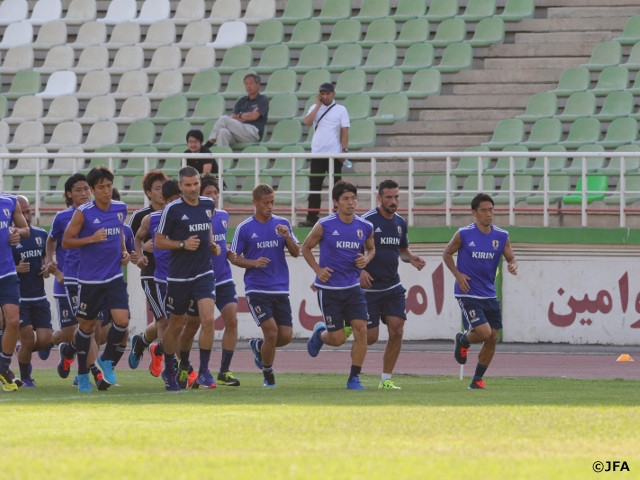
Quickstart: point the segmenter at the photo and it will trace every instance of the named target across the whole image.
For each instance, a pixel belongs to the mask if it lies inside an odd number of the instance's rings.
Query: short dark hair
[[[270,185],[263,183],[260,184],[256,185],[252,191],[252,199],[258,201],[264,195],[274,194],[274,189]]]
[[[181,192],[177,181],[173,179],[168,179],[163,183],[162,188],[162,195],[166,202],[168,198],[176,195],[180,195]]]
[[[476,211],[481,203],[485,201],[489,201],[493,206],[494,204],[495,206],[494,201],[490,195],[483,193],[479,193],[472,199],[471,206],[472,211]]]
[[[142,186],[146,196],[149,197],[146,193],[147,191],[151,191],[153,183],[157,181],[165,182],[168,178],[166,174],[160,170],[154,169],[156,170],[151,170],[147,172],[144,176],[142,180]]]
[[[342,195],[346,192],[353,192],[357,197],[357,187],[351,183],[341,180],[336,182],[332,190],[332,200],[338,201],[341,195]]]
[[[199,177],[199,173],[194,167],[190,166],[186,166],[182,168],[181,168],[178,173],[179,182],[182,182],[183,178],[186,177]]]
[[[87,181],[85,174],[77,173],[71,176],[66,180],[64,185],[65,193],[67,192],[71,192],[75,183],[79,182],[80,181]]]
[[[220,192],[218,181],[216,177],[210,173],[206,173],[202,175],[201,176],[201,181],[200,194],[202,194],[206,187],[211,186],[213,186]]]
[[[105,179],[113,183],[114,177],[114,173],[107,167],[103,166],[99,166],[91,169],[87,175],[86,179],[88,183],[90,188],[94,188],[98,184],[100,180]]]
[[[384,189],[394,189],[399,187],[398,183],[393,180],[389,179],[382,181],[379,185],[378,189],[378,193],[381,197],[383,194]]]
[[[193,137],[201,142],[205,141],[204,140],[204,136],[202,131],[197,129],[192,129],[187,132],[186,136],[186,140],[188,143],[189,137]]]
[[[243,79],[243,81],[247,79],[248,78],[252,78],[256,83],[260,84],[261,82],[259,75],[258,75],[254,73],[250,73],[246,75],[245,75]]]
[[[119,190],[115,187],[113,187],[112,192],[112,200],[119,201],[121,200],[121,196]]]

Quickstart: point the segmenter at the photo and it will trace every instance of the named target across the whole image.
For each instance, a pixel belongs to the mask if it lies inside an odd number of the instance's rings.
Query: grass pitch
[[[362,376],[367,392],[346,391],[344,374],[276,374],[277,389],[263,389],[260,374],[238,373],[242,386],[166,393],[162,381],[143,371],[117,370],[119,384],[108,391],[80,395],[69,380],[60,380],[53,369],[34,371],[38,388],[0,394],[4,462],[1,479],[270,479],[332,479],[564,478],[584,478],[594,474],[592,466],[595,461],[626,461],[632,478],[640,472],[640,438],[637,427],[640,414],[640,380],[574,380],[558,378],[487,378],[487,391],[467,390],[468,378],[395,375],[394,380],[403,390],[378,391],[378,376]]]

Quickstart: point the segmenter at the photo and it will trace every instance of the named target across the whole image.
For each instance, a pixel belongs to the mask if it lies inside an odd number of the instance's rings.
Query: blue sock
[[[361,372],[362,367],[361,366],[357,366],[353,365],[352,364],[350,372],[349,381],[353,379],[354,377],[358,376]]]
[[[102,355],[102,359],[106,360],[110,360],[115,363],[115,359],[117,358],[117,348],[122,342],[125,337],[127,330],[127,326],[121,327],[113,323],[110,328],[108,332],[107,340],[106,345],[104,351]]]
[[[230,369],[230,363],[232,359],[234,352],[233,350],[222,349],[222,353],[220,371],[222,373],[228,372]]]
[[[25,379],[30,378],[30,363],[26,363],[26,364],[19,362],[20,378],[20,379],[24,380]]]
[[[12,354],[8,354],[0,353],[0,373],[4,374],[8,372],[9,371],[10,365],[12,358]]]
[[[466,348],[470,347],[470,344],[467,338],[467,333],[462,333],[464,334],[460,337],[459,342],[462,346]]]
[[[209,370],[209,363],[211,354],[211,350],[209,349],[201,349],[199,350],[200,354],[200,362],[199,373],[202,373],[208,370]]]
[[[482,365],[478,363],[476,367],[475,373],[473,379],[476,380],[481,380],[485,373],[488,367],[489,366]]]

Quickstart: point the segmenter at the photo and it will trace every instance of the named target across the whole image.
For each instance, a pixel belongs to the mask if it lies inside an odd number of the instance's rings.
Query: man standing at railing
[[[345,107],[336,103],[334,86],[330,83],[323,83],[316,97],[316,102],[308,111],[303,121],[304,125],[309,126],[313,125],[314,131],[311,146],[311,153],[327,154],[327,157],[333,157],[334,167],[334,182],[339,181],[344,159],[337,159],[335,155],[348,152],[348,134],[350,123],[348,113]],[[310,193],[308,199],[308,211],[306,219],[298,223],[298,227],[313,227],[318,220],[321,203],[321,197],[320,193],[325,176],[329,170],[329,158],[312,158],[310,166],[310,191],[319,193]]]

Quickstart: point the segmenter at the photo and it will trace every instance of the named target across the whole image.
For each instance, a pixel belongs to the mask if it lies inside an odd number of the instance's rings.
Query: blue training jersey
[[[13,261],[12,249],[9,241],[10,231],[17,202],[17,196],[5,194],[0,194],[0,279],[12,275],[16,275],[15,265]]]
[[[456,296],[479,298],[496,298],[495,281],[498,267],[508,239],[508,232],[492,225],[489,233],[485,234],[480,231],[475,223],[458,230],[461,242],[461,246],[457,253],[457,270],[471,278],[468,282],[470,289],[467,293],[463,293],[455,281],[454,292]]]
[[[229,214],[225,211],[216,209],[211,220],[214,242],[220,246],[221,250],[220,255],[211,255],[211,259],[215,275],[216,285],[218,285],[233,281],[232,273],[230,265],[227,259],[227,251],[228,251],[226,238],[227,234]]]
[[[386,219],[376,207],[361,216],[372,223],[374,228],[374,238],[376,253],[373,259],[364,269],[373,277],[372,287],[366,291],[383,291],[393,288],[401,283],[398,271],[399,263],[399,249],[406,249],[409,245],[406,220],[394,212],[393,219]]]
[[[194,206],[190,205],[182,197],[165,206],[157,231],[158,232],[173,240],[186,241],[189,237],[197,235],[200,241],[197,251],[179,250],[171,250],[167,280],[172,281],[186,281],[195,279],[213,272],[211,261],[210,247],[211,219],[216,205],[211,198],[200,196],[198,205]]]
[[[284,251],[286,244],[285,238],[276,232],[276,227],[283,224],[287,227],[294,242],[299,243],[294,235],[289,221],[283,217],[272,215],[267,222],[260,222],[253,216],[242,222],[236,229],[231,248],[238,255],[242,255],[247,259],[257,259],[261,257],[270,258],[270,262],[265,268],[247,268],[244,273],[245,293],[266,293],[289,294],[289,272]]]
[[[316,277],[314,284],[317,288],[334,289],[341,289],[359,286],[360,270],[355,264],[355,259],[364,249],[365,242],[373,231],[373,225],[369,221],[354,215],[352,223],[346,223],[341,220],[337,213],[333,213],[319,220],[322,227],[322,237],[319,243],[320,251],[318,264],[323,268],[328,267],[333,270],[331,276],[327,282],[322,282]]]
[[[57,213],[54,218],[52,224],[49,234],[50,237],[56,240],[56,246],[55,257],[59,270],[64,274],[67,254],[71,251],[62,248],[62,240],[65,229],[70,221],[76,208],[72,206]],[[65,287],[56,280],[53,289],[54,296],[66,296],[66,292]],[[76,269],[73,276],[77,284],[77,269]]]
[[[29,272],[23,273],[18,273],[20,284],[20,296],[21,301],[32,301],[46,299],[46,294],[44,284],[44,278],[41,272],[48,233],[43,229],[31,226],[30,229],[30,237],[26,239],[22,239],[18,245],[12,247],[14,263],[17,264],[23,259],[30,264],[30,268]]]
[[[77,238],[83,238],[91,236],[103,227],[107,234],[107,239],[102,242],[85,245],[77,249],[80,253],[79,257],[78,280],[84,283],[102,283],[110,281],[123,275],[121,262],[122,258],[122,241],[124,222],[127,212],[127,207],[125,203],[119,201],[111,200],[108,210],[101,210],[93,200],[77,208],[84,216],[84,222]]]
[[[151,237],[153,246],[153,255],[155,266],[153,276],[154,280],[164,282],[166,283],[168,272],[169,262],[171,254],[170,250],[157,249],[155,246],[155,238],[158,226],[162,217],[163,209],[150,213],[149,222],[149,233]]]

